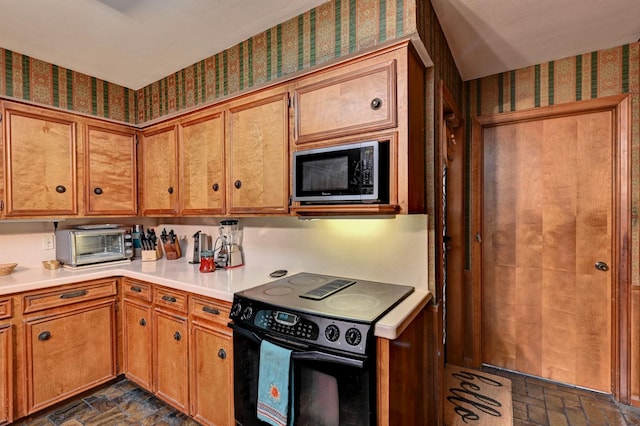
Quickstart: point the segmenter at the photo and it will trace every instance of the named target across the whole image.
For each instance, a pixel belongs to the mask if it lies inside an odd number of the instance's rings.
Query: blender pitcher
[[[238,225],[238,220],[234,219],[229,219],[220,221],[219,234],[220,234],[219,238],[221,242],[221,247],[216,258],[216,263],[218,267],[227,268],[233,268],[241,266],[244,264],[241,250],[239,245],[240,243],[240,233]]]

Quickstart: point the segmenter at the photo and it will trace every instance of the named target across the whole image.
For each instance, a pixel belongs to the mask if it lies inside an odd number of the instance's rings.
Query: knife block
[[[165,256],[167,260],[173,260],[181,257],[181,255],[182,255],[180,246],[179,241],[176,241],[176,243],[163,243],[164,248]]]
[[[162,247],[159,243],[154,250],[142,250],[141,253],[141,259],[143,262],[148,261],[156,261],[161,258],[163,253],[162,251]]]

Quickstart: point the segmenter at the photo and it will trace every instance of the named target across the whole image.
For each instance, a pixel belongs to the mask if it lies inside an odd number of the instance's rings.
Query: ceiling
[[[198,0],[0,0],[0,47],[11,50],[133,89],[138,89],[161,79],[174,72],[222,51],[252,36],[324,3],[328,0]],[[565,57],[637,41],[640,37],[640,0],[431,0],[464,81]]]
[[[640,0],[431,0],[446,37],[463,80],[468,80],[546,62],[553,60],[617,46],[636,41],[640,38]]]

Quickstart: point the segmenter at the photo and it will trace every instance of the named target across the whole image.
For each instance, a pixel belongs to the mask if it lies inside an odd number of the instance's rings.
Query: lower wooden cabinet
[[[192,348],[191,365],[192,392],[191,397],[191,414],[198,422],[208,425],[234,425],[233,398],[233,360],[231,332],[218,327],[214,327],[195,322],[191,326],[191,344]]]
[[[129,300],[125,299],[123,303],[123,366],[128,378],[146,389],[152,389],[152,338],[151,309],[150,305],[139,304]]]
[[[0,325],[0,425],[9,424],[13,421],[13,394],[12,390],[13,382],[13,341],[12,336],[13,328],[10,323],[5,325]]]
[[[115,300],[109,300],[89,305],[83,304],[81,308],[68,307],[64,311],[49,315],[40,315],[25,322],[27,383],[27,412],[32,413],[116,377],[115,337]]]
[[[187,318],[168,312],[156,308],[153,313],[154,359],[153,365],[154,375],[154,382],[153,391],[164,400],[185,413],[189,413],[188,398],[189,384],[188,327]]]

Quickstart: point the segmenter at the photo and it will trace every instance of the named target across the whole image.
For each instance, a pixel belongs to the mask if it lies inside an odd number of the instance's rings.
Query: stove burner
[[[357,312],[365,312],[376,308],[380,303],[378,299],[369,295],[359,294],[338,294],[327,299],[325,304],[331,308],[344,311]]]
[[[319,285],[327,283],[330,279],[324,276],[315,275],[311,274],[299,274],[288,279],[288,282],[293,285],[302,285],[306,286],[311,285]]]
[[[293,292],[293,290],[291,287],[283,286],[276,286],[274,287],[268,288],[264,290],[264,294],[271,296],[282,296],[287,295]]]

